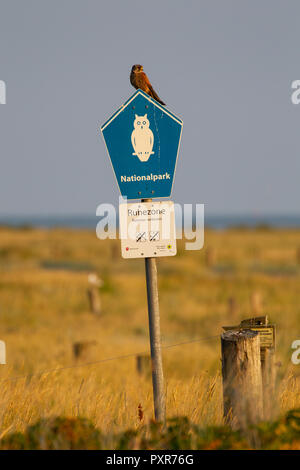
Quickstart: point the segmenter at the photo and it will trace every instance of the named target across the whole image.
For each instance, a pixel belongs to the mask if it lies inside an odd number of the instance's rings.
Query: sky
[[[300,5],[299,1],[255,0],[250,1],[236,0],[154,0],[147,2],[132,0],[0,0],[0,80],[6,81],[7,103],[0,106],[0,215],[94,214],[99,203],[118,203],[118,190],[99,128],[134,91],[129,81],[131,65],[142,63],[154,87],[171,111],[183,119],[184,126],[172,198],[177,203],[203,203],[207,214],[299,214],[300,166],[299,152],[300,106],[291,102],[291,83],[300,78],[299,46],[300,42]]]

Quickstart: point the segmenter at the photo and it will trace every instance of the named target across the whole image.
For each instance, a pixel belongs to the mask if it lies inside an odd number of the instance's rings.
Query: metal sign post
[[[142,207],[143,203],[151,203],[153,198],[166,198],[171,196],[183,123],[180,119],[141,90],[137,90],[102,126],[101,130],[121,194],[128,199],[141,199],[135,210],[130,209],[129,205],[120,204],[120,232],[125,231],[125,238],[121,235],[122,240],[121,245],[123,258],[145,258],[145,263],[148,309],[153,389],[155,420],[164,423],[166,418],[166,410],[161,345],[160,320],[157,278],[157,270],[155,257],[176,255],[176,242],[174,204],[170,202],[164,208],[158,207],[161,203],[152,203],[150,208]],[[154,229],[144,228],[139,231],[133,239],[128,234],[128,221],[134,233],[139,224],[157,221]],[[162,236],[166,228],[168,235]],[[154,211],[157,217],[151,217]]]
[[[150,344],[151,351],[152,373],[153,390],[155,419],[160,422],[165,422],[166,411],[163,369],[162,361],[161,344],[160,319],[157,278],[157,270],[155,258],[145,258],[146,281],[147,289],[148,311],[149,322]]]
[[[165,422],[166,416],[164,381],[161,346],[160,318],[159,305],[156,259],[152,257],[150,258],[145,258],[145,265],[148,309],[149,329],[152,370],[152,377],[155,419],[160,422]],[[151,202],[151,199],[143,199],[142,202]]]

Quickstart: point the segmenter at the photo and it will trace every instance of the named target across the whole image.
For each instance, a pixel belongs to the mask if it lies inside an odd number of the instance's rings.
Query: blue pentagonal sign
[[[171,195],[183,124],[182,120],[156,101],[139,89],[102,125],[101,129],[121,194],[129,199],[156,198],[165,198]]]

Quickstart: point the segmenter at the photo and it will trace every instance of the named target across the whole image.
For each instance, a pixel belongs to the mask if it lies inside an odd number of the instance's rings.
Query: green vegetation
[[[148,450],[187,450],[191,449],[212,450],[232,450],[259,449],[276,450],[280,449],[291,450],[300,450],[300,409],[290,411],[283,418],[271,423],[263,423],[244,432],[234,431],[226,426],[201,428],[191,423],[187,417],[181,417],[169,419],[164,429],[159,423],[151,422],[134,430],[130,430],[111,436],[104,436],[95,427],[92,422],[84,418],[65,418],[59,417],[41,420],[26,429],[25,433],[14,433],[4,437],[0,443],[0,450],[78,450],[82,449],[89,450],[114,449],[119,450],[135,450],[139,449]],[[255,436],[256,445],[250,447],[248,435]]]

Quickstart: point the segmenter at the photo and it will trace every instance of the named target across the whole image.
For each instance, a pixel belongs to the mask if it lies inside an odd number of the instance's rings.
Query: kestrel
[[[137,89],[140,89],[146,93],[160,103],[160,104],[165,105],[165,103],[161,100],[160,99],[153,88],[146,74],[144,73],[142,65],[137,64],[132,66],[130,77],[130,81],[133,86]]]

